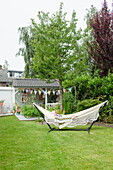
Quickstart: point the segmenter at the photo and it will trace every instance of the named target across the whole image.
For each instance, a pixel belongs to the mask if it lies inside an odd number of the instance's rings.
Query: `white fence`
[[[2,107],[0,104],[0,113],[11,113],[13,109],[13,107],[15,103],[15,89],[12,87],[0,87],[0,101],[3,100],[4,100],[3,105]]]

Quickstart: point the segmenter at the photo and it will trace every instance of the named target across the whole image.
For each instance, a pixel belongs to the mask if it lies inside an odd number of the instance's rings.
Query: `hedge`
[[[74,106],[72,107],[76,110],[74,111],[78,111],[86,109],[90,107],[106,100],[108,100],[108,106],[106,106],[103,112],[100,116],[100,120],[108,122],[113,123],[113,74],[109,73],[107,77],[99,78],[101,77],[95,77],[92,79],[93,78],[89,75],[83,75],[76,78],[73,84],[76,86],[77,94],[77,106],[75,102],[73,104]],[[72,101],[67,100],[67,106],[72,105]],[[74,87],[72,91],[73,97],[75,94]],[[64,94],[64,100],[66,101],[65,98],[66,94]],[[65,103],[64,107],[65,109],[66,102]],[[69,95],[68,93],[68,97],[69,99]],[[72,109],[71,111],[73,111]]]

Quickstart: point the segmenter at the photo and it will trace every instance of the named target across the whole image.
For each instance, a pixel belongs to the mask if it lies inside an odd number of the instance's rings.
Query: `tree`
[[[25,77],[29,78],[27,77],[33,77],[34,74],[30,66],[31,66],[33,55],[34,51],[33,53],[33,47],[32,49],[31,43],[32,35],[30,30],[30,26],[26,27],[23,27],[18,29],[18,30],[20,34],[19,38],[19,42],[21,45],[21,42],[24,46],[21,48],[19,48],[19,50],[17,54],[16,54],[17,56],[21,55],[24,57],[25,65],[25,69],[24,71]]]
[[[88,53],[89,51],[91,61],[101,70],[100,74],[102,75],[100,76],[107,76],[109,69],[112,74],[113,70],[113,17],[108,9],[107,5],[106,0],[104,0],[104,5],[103,3],[102,9],[99,13],[97,10],[96,14],[93,15],[93,17],[90,17],[90,25],[92,29],[93,27],[93,36],[94,40],[92,40],[90,44],[88,41],[88,47],[89,45]]]
[[[90,18],[92,18],[96,13],[96,9],[92,4],[90,8],[91,9],[87,9],[86,8],[87,12],[84,18],[84,19],[86,22],[86,28],[84,29],[83,36],[82,51],[84,52],[84,56],[86,56],[87,60],[87,66],[88,64],[87,70],[89,74],[93,77],[98,74],[98,70],[96,66],[94,65],[94,61],[93,63],[91,59],[90,61],[90,53],[89,55],[87,48],[88,50],[88,47],[87,42],[91,44],[91,43],[94,39],[92,31],[93,29],[90,25]]]
[[[80,34],[80,30],[76,32],[76,26],[77,22],[76,15],[75,11],[73,11],[71,21],[67,21],[66,18],[66,13],[63,14],[62,10],[63,4],[62,2],[60,5],[59,11],[58,11],[50,17],[49,13],[39,12],[37,16],[38,16],[39,23],[37,24],[32,18],[32,32],[35,39],[33,39],[32,43],[34,50],[34,54],[32,62],[32,67],[34,71],[38,72],[38,74],[39,78],[49,80],[56,79],[59,81],[60,89],[60,109],[63,110],[63,103],[62,101],[63,97],[62,86],[62,82],[65,78],[71,69],[72,71],[74,64],[75,66],[79,58],[77,55],[79,52],[79,46],[78,42],[81,38]]]
[[[9,61],[5,60],[3,65],[3,69],[6,70],[8,70],[9,66],[8,62]]]

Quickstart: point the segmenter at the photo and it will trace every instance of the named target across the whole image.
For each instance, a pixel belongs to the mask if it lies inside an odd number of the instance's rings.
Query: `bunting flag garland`
[[[49,94],[51,94],[51,90],[48,89],[47,92],[47,94],[51,95]]]
[[[23,93],[26,93],[26,91],[27,90],[23,89]]]
[[[63,89],[64,92],[66,92],[66,89]]]
[[[47,89],[47,90],[44,88],[37,89],[33,89],[29,88],[29,89],[24,88],[24,89],[19,88],[19,91],[22,93],[28,93],[32,95],[33,94],[35,94],[36,96],[37,92],[40,96],[43,92],[44,97],[46,92],[49,96],[52,92],[53,95],[59,95],[60,94],[60,90],[56,89]],[[66,89],[63,89],[64,92],[66,92]]]
[[[51,92],[48,88],[47,93],[48,94],[50,95]]]
[[[41,95],[41,91],[39,89],[39,95]]]
[[[26,93],[30,93],[30,90],[28,89],[25,90]]]
[[[32,94],[32,89],[30,89],[30,94]]]
[[[39,95],[41,95],[41,90],[39,88],[38,91]]]
[[[59,95],[58,91],[57,93],[56,91],[56,95]]]
[[[35,90],[34,92],[36,96],[37,92],[37,91]]]
[[[53,89],[53,95],[55,95],[55,91]]]
[[[45,96],[45,88],[43,91],[43,92]]]
[[[51,91],[48,91],[49,96],[51,93]]]
[[[72,88],[69,88],[70,93],[72,90]]]

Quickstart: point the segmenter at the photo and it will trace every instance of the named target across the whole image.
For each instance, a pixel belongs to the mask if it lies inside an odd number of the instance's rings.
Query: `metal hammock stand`
[[[52,128],[50,124],[48,123],[47,122],[44,117],[44,116],[34,103],[33,104],[40,114],[43,119],[46,123],[50,129],[48,132],[48,133],[52,131],[88,131],[89,134],[90,132],[90,130],[95,122],[97,122],[99,118],[91,123],[91,124],[88,128],[84,129],[80,128],[82,129],[76,129],[72,128],[71,130],[71,128],[67,129],[64,129]],[[108,101],[107,100],[105,104],[104,104],[99,112],[99,114],[103,112],[104,107],[106,106]]]

